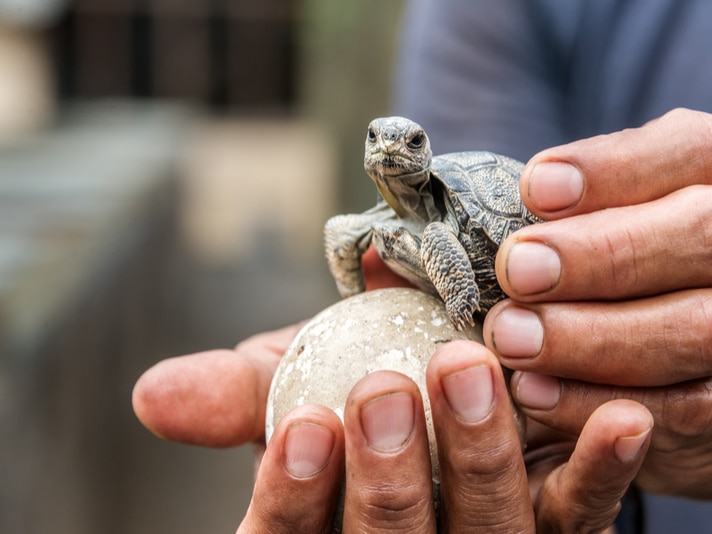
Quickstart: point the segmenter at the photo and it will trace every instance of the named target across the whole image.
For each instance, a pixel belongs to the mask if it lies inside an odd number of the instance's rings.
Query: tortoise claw
[[[447,300],[445,304],[447,312],[453,324],[459,332],[466,329],[467,325],[474,328],[475,324],[474,313],[480,309],[476,300],[472,298],[467,298],[475,295],[468,295],[464,297],[461,293],[452,298]]]

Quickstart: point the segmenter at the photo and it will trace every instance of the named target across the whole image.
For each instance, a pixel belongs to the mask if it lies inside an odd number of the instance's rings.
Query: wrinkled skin
[[[712,115],[679,108],[640,128],[576,142],[542,152],[529,161],[521,180],[522,199],[534,213],[553,222],[525,228],[508,239],[500,249],[496,265],[499,282],[512,300],[501,302],[487,316],[484,339],[503,364],[515,370],[513,393],[529,417],[566,432],[579,433],[590,413],[607,400],[624,397],[643,403],[656,418],[651,447],[636,483],[648,491],[701,499],[712,499],[712,267]],[[582,175],[583,188],[572,186],[570,168],[539,165],[553,162],[570,164]]]
[[[441,531],[553,532],[600,531],[613,522],[621,495],[632,479],[643,488],[686,497],[708,497],[712,491],[709,410],[710,340],[710,272],[708,267],[712,238],[712,117],[680,109],[639,129],[590,139],[545,151],[530,160],[521,181],[523,201],[532,212],[553,222],[523,229],[506,240],[497,259],[499,282],[511,298],[493,307],[484,326],[488,348],[464,342],[443,346],[428,367],[428,387],[441,453],[444,520]],[[346,471],[345,531],[435,532],[426,457],[427,439],[417,392],[408,378],[389,372],[366,376],[350,394],[343,425],[326,409],[314,406],[296,408],[277,428],[258,473],[253,500],[238,532],[328,532],[343,467]],[[245,340],[233,350],[211,351],[167,360],[148,370],[136,384],[133,400],[136,414],[149,429],[167,439],[209,446],[232,446],[262,439],[268,383],[298,325]],[[517,430],[503,411],[505,388],[496,358],[516,371],[512,391],[532,420],[526,460],[513,453]],[[369,407],[377,406],[413,422],[408,436],[385,447]],[[366,281],[373,287],[404,284],[370,254],[366,254]],[[457,384],[484,377],[491,378],[491,405],[483,411],[483,399],[458,396]],[[578,188],[566,167],[533,170],[543,161],[570,162],[583,173],[584,185]],[[520,248],[523,243],[547,244],[556,254],[534,247]],[[305,456],[302,440],[308,441],[314,454]]]

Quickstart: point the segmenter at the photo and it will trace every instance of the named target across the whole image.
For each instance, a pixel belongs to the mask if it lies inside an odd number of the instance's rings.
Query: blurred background
[[[135,380],[149,366],[166,357],[210,348],[229,347],[249,335],[308,317],[338,298],[322,258],[321,229],[329,215],[371,207],[376,195],[362,169],[362,142],[369,119],[388,112],[391,63],[403,1],[259,0],[0,0],[0,533],[153,533],[234,532],[249,502],[254,465],[250,446],[232,450],[209,450],[163,442],[141,427],[131,412],[130,395]]]

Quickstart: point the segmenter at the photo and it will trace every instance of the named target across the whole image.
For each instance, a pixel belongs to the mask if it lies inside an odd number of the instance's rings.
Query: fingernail
[[[329,429],[316,423],[298,422],[289,426],[285,440],[285,465],[290,474],[298,478],[307,478],[315,475],[324,469],[332,453],[335,438],[333,432]]]
[[[544,162],[536,165],[530,174],[528,185],[528,194],[535,206],[541,210],[549,212],[556,212],[573,206],[580,200],[584,189],[584,183],[582,175],[576,167],[570,164],[561,162]]]
[[[414,410],[412,397],[404,392],[397,392],[378,397],[365,404],[361,409],[361,422],[365,437],[372,448],[381,452],[394,452],[401,449],[413,431],[414,423]]]
[[[558,284],[561,273],[561,262],[557,253],[551,248],[540,243],[530,242],[516,242],[509,250],[506,262],[506,277],[513,290],[520,295],[530,295],[539,293],[549,290]]]
[[[551,410],[558,404],[561,393],[561,386],[559,380],[553,377],[532,373],[523,373],[519,373],[519,375],[514,393],[515,399],[518,403],[525,407],[538,410]]]
[[[516,307],[508,307],[497,315],[492,325],[492,342],[498,354],[507,357],[530,358],[538,355],[543,346],[544,332],[542,324],[538,315],[532,311]]]
[[[467,422],[473,423],[482,420],[491,412],[494,400],[494,388],[491,369],[486,365],[479,365],[445,376],[441,380],[442,387],[451,409],[456,415]]]
[[[650,429],[648,429],[639,435],[631,436],[619,437],[614,444],[614,448],[616,456],[620,461],[625,463],[633,461],[638,455],[646,441],[650,432]]]

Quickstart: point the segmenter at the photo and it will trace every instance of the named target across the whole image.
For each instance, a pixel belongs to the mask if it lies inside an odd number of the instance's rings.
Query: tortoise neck
[[[428,169],[414,173],[386,176],[382,175],[372,176],[383,198],[400,217],[414,217],[426,221],[436,220],[440,217],[440,213],[435,203],[430,176]]]

